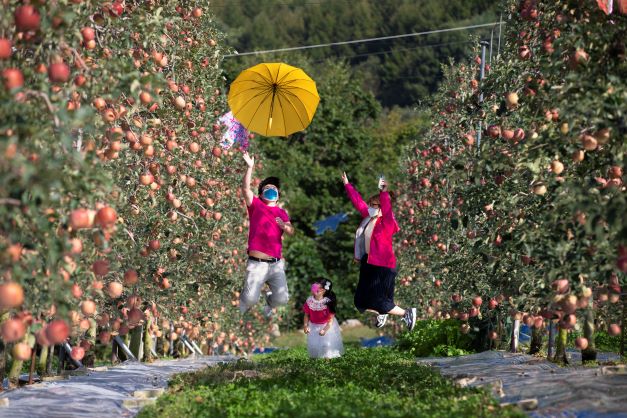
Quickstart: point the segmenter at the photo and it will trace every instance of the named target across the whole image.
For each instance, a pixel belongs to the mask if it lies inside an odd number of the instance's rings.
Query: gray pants
[[[240,310],[243,314],[258,302],[263,284],[267,283],[270,288],[270,291],[266,298],[266,302],[270,307],[274,307],[287,304],[289,295],[287,285],[286,277],[284,269],[285,265],[285,261],[281,260],[275,263],[269,263],[251,260],[248,260],[244,285],[240,295]]]

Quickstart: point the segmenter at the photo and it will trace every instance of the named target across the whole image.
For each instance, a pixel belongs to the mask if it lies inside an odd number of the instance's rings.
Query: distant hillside
[[[228,44],[240,52],[324,43],[401,34],[497,21],[500,2],[484,0],[247,0],[238,1],[218,0],[211,6],[229,37]],[[383,105],[389,107],[394,105],[411,106],[435,91],[441,75],[440,66],[451,58],[458,59],[471,53],[470,34],[489,38],[491,27],[467,31],[463,31],[306,50],[298,53],[231,58],[225,64],[226,71],[235,72],[252,63],[281,59],[289,61],[291,56],[303,53],[310,61],[322,64],[325,58],[336,57],[347,61],[353,69],[360,72],[366,88],[373,92]]]

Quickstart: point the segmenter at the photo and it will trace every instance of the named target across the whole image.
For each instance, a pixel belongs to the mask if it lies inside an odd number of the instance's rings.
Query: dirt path
[[[5,392],[0,395],[0,417],[58,418],[81,417],[130,417],[135,415],[140,408],[160,394],[167,385],[168,380],[173,374],[195,370],[227,361],[234,361],[236,357],[224,356],[208,356],[194,359],[190,358],[177,360],[159,361],[149,364],[129,362],[110,368],[105,371],[96,371],[80,376],[72,376],[68,379],[51,382],[46,382]]]
[[[623,365],[616,366],[584,367],[580,366],[560,367],[544,359],[523,354],[515,354],[497,351],[489,351],[481,353],[458,357],[419,359],[417,363],[431,365],[439,369],[443,375],[453,379],[462,386],[482,386],[488,388],[503,403],[519,403],[533,417],[622,417],[627,418],[627,368]],[[613,360],[616,356],[601,355],[600,359]]]

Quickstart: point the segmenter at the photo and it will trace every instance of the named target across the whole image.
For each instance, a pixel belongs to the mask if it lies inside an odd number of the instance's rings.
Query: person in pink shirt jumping
[[[396,274],[396,260],[393,248],[393,237],[400,229],[394,217],[386,182],[382,176],[379,180],[380,194],[370,197],[367,204],[348,179],[345,172],[341,177],[350,200],[362,217],[362,221],[356,233],[354,252],[354,259],[360,263],[360,276],[354,299],[355,306],[360,312],[369,311],[377,314],[377,328],[384,327],[389,314],[402,317],[409,330],[413,330],[416,320],[416,308],[403,309],[394,303],[394,291]]]
[[[277,205],[280,195],[280,180],[275,177],[268,177],[259,184],[258,191],[259,197],[255,196],[250,186],[255,159],[244,152],[243,157],[247,165],[247,169],[243,179],[242,191],[248,210],[249,221],[248,256],[245,280],[240,296],[240,310],[243,314],[258,302],[263,285],[267,283],[270,289],[266,296],[266,304],[264,311],[267,317],[271,316],[275,307],[287,304],[289,296],[285,272],[285,262],[282,258],[282,237],[284,232],[291,235],[295,232],[286,211]]]

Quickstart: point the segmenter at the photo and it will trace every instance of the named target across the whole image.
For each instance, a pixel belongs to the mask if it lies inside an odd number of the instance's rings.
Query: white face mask
[[[368,209],[368,213],[370,217],[374,217],[378,215],[379,211],[379,209],[378,208],[370,207]]]

